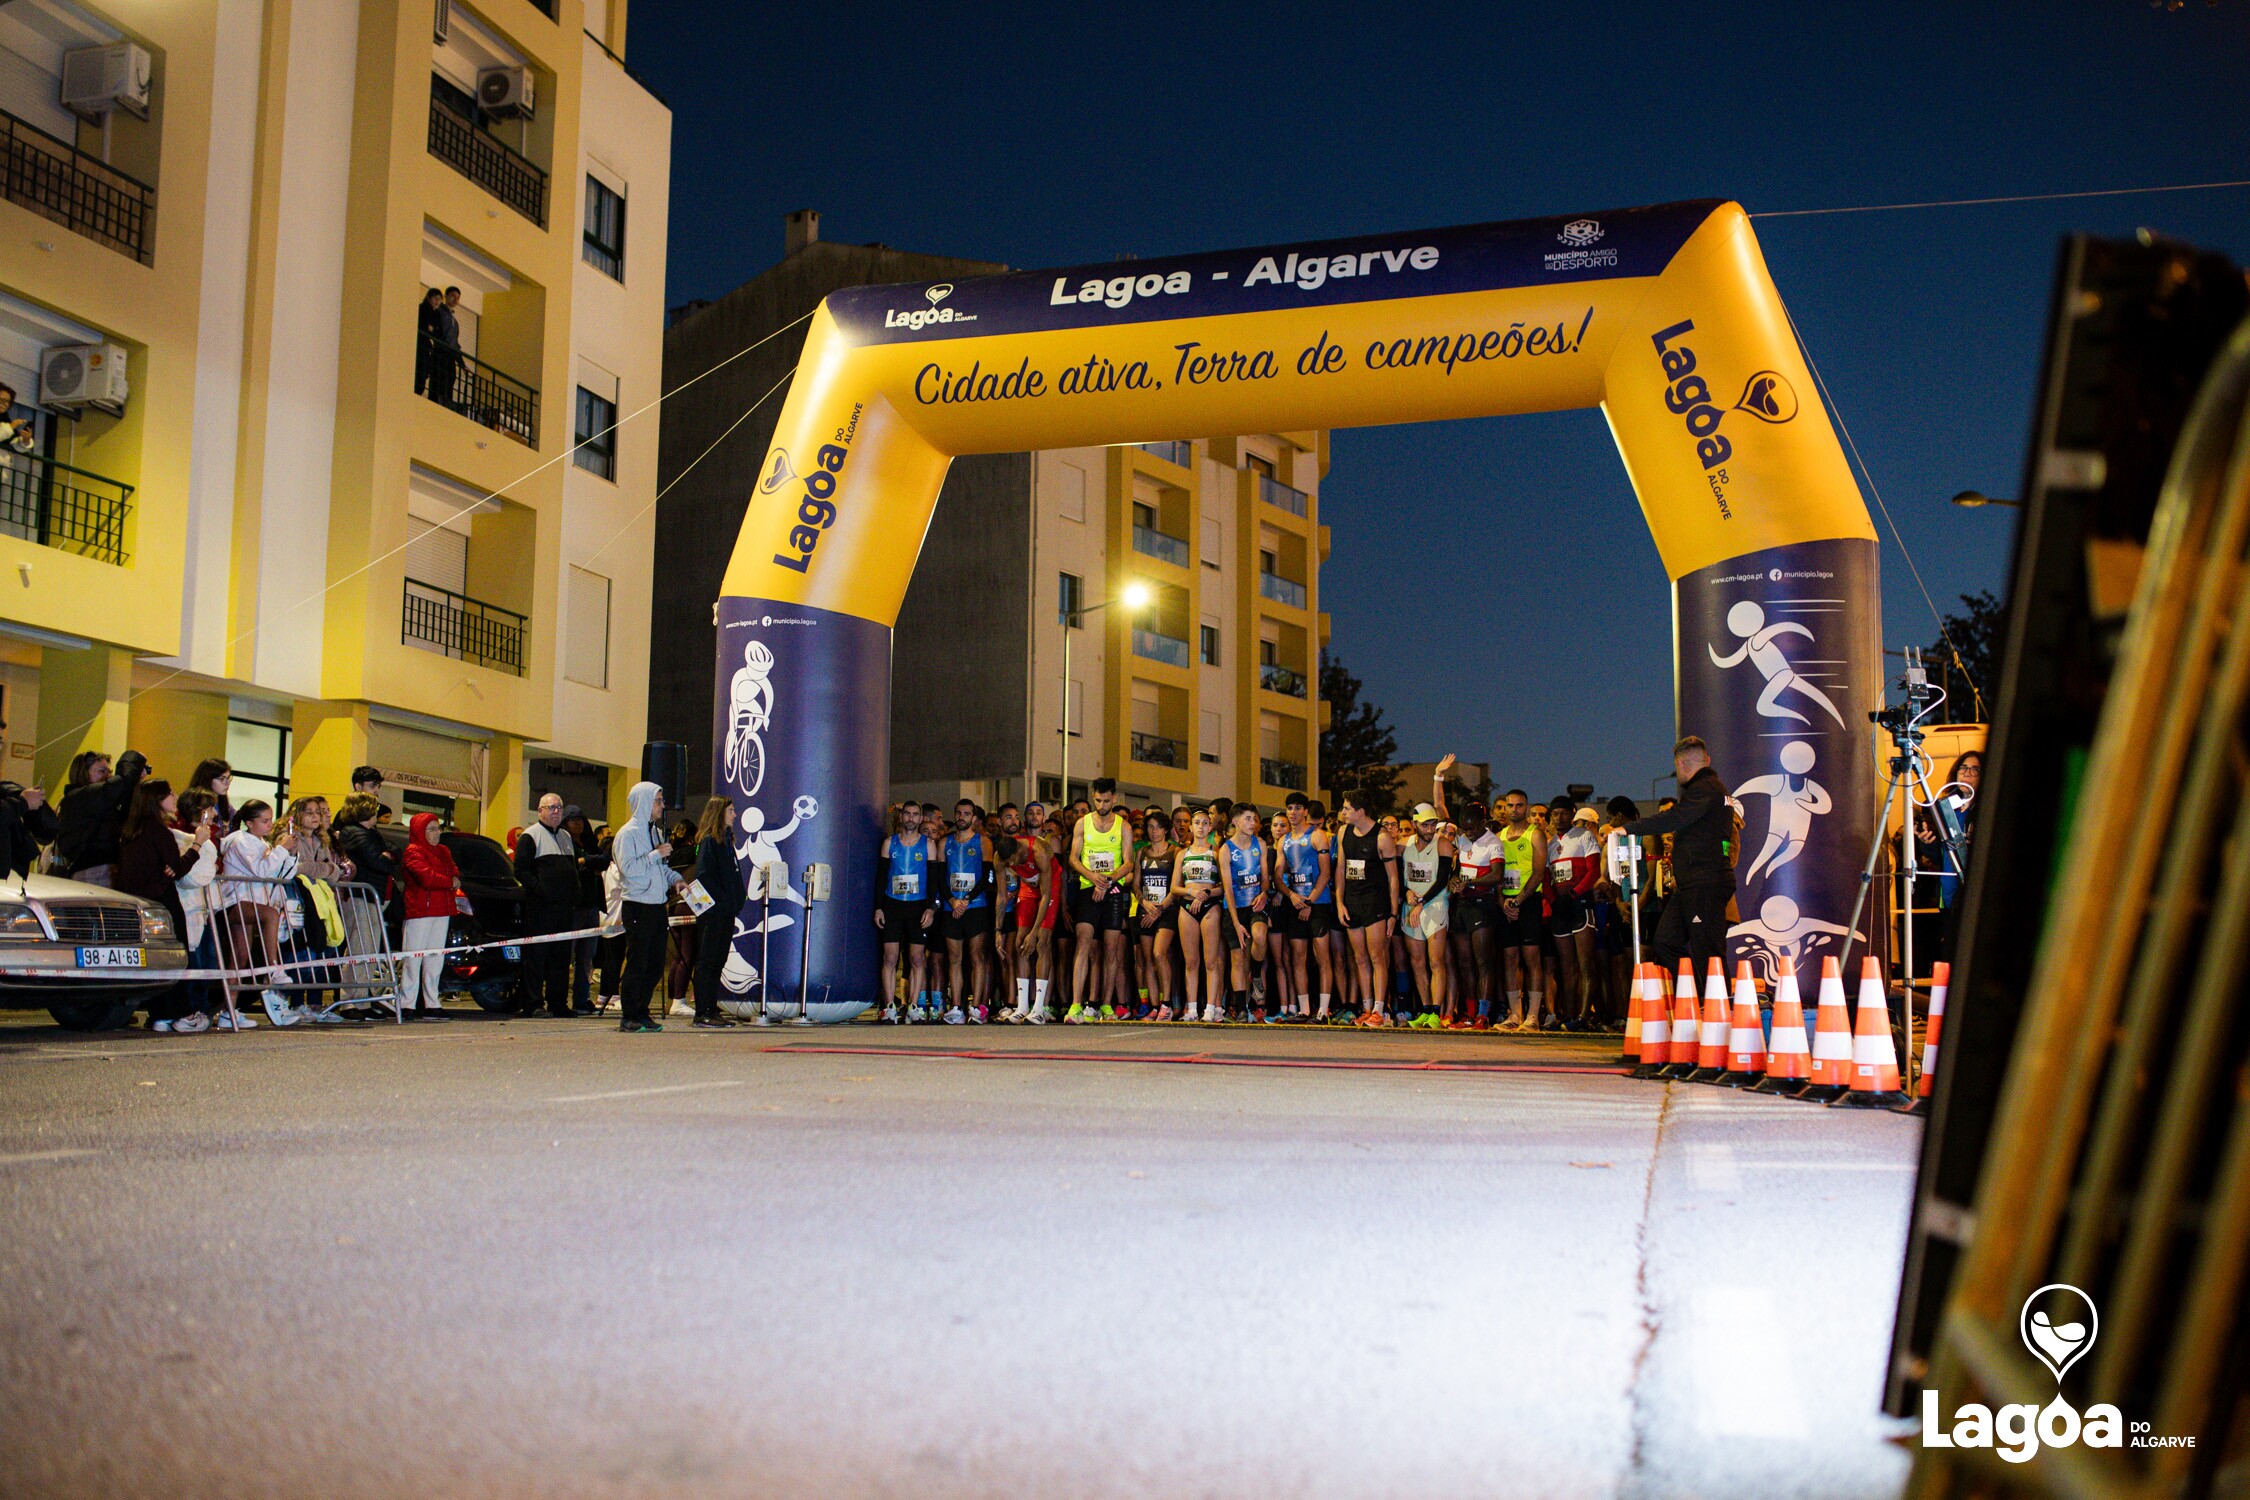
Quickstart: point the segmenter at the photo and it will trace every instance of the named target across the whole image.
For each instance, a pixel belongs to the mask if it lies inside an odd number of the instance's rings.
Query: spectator
[[[198,763],[189,780],[190,789],[210,791],[213,795],[220,825],[232,828],[235,824],[234,810],[228,796],[231,785],[231,766],[224,759],[208,758]]]
[[[351,866],[348,879],[373,888],[378,904],[390,898],[398,868],[374,822],[380,807],[369,794],[356,793],[344,801],[332,825],[331,840],[340,857]],[[347,955],[370,955],[383,952],[382,908],[361,896],[343,902]],[[370,985],[358,984],[351,987],[384,1004]],[[357,979],[381,970],[355,967],[352,973]]]
[[[26,877],[42,846],[55,841],[60,823],[55,810],[46,806],[44,789],[36,786],[26,788],[12,781],[0,781],[0,873]],[[0,738],[4,738],[5,722],[0,720]]]
[[[160,904],[171,915],[174,932],[185,937],[186,919],[178,886],[198,862],[205,839],[200,834],[192,846],[176,838],[169,820],[176,816],[178,800],[167,780],[145,777],[136,789],[123,828],[115,873],[114,889]],[[151,1030],[171,1032],[176,1022],[188,1014],[182,985],[175,986],[149,1003]],[[189,1032],[207,1028],[190,1024]]]
[[[732,946],[736,921],[748,894],[731,839],[737,813],[730,797],[714,796],[707,801],[697,832],[695,877],[714,904],[696,917],[693,1026],[708,1029],[732,1025],[719,1007],[722,971]]]
[[[675,1003],[689,998],[697,948],[698,930],[682,895],[685,882],[693,877],[697,861],[696,852],[697,836],[695,823],[683,816],[672,820],[670,832],[671,854],[667,862],[676,875],[667,912],[667,951],[665,994]]]
[[[457,908],[458,872],[451,852],[441,842],[438,816],[425,811],[411,818],[409,841],[400,861],[405,911],[402,949],[413,956],[403,960],[404,979],[399,996],[405,1014],[427,1020],[444,1019],[439,995],[445,956],[439,950],[445,946],[450,921]]]
[[[33,454],[37,445],[36,419],[30,415],[19,418],[13,415],[18,398],[13,386],[0,381],[0,469],[13,468],[15,456]]]
[[[430,391],[435,400],[452,409],[459,410],[458,377],[462,361],[458,312],[461,294],[457,285],[445,288],[441,305],[434,310],[433,335],[435,342],[430,351]]]
[[[286,851],[296,862],[296,889],[286,893],[288,902],[297,907],[301,921],[283,935],[289,958],[330,957],[349,944],[334,887],[350,879],[352,863],[333,846],[327,798],[316,795],[295,799],[275,840],[275,847]],[[332,1008],[315,1007],[310,996],[298,1006],[306,1019],[331,1023],[345,1019]],[[293,971],[298,982],[335,978],[333,969]]]
[[[191,789],[177,795],[173,829],[174,840],[194,855],[192,867],[176,882],[175,893],[185,918],[181,933],[190,968],[218,968],[217,926],[212,917],[214,883],[218,874],[220,831],[211,794]],[[225,1007],[218,981],[186,980],[171,1031],[195,1033],[213,1027],[231,1031],[239,1020],[242,1029],[254,1029],[255,1021]]]
[[[578,852],[573,836],[563,825],[566,808],[560,796],[550,790],[539,799],[536,821],[518,836],[513,851],[514,872],[524,891],[524,933],[526,937],[570,931],[580,898]],[[551,1016],[566,1018],[573,1014],[569,998],[572,944],[528,943],[524,948],[522,1011],[528,1015],[544,1007]]]
[[[107,755],[97,752],[83,752],[72,761],[67,789],[59,815],[55,843],[59,870],[75,880],[109,887],[132,794],[147,768],[146,758],[130,749],[119,758],[113,773]]]
[[[658,1032],[663,1027],[650,1016],[649,1006],[664,958],[668,891],[679,879],[668,863],[673,846],[661,840],[662,791],[654,782],[635,782],[626,795],[632,816],[616,836],[613,859],[620,881],[625,941],[621,1030],[630,1033]]]
[[[563,824],[579,854],[578,894],[571,916],[572,930],[594,929],[600,922],[604,905],[604,875],[609,863],[608,854],[580,807],[571,804],[564,809]],[[591,933],[568,944],[571,957],[571,1008],[575,1015],[592,1015],[597,960],[603,939]]]
[[[414,392],[418,395],[426,395],[433,399],[442,399],[434,378],[435,356],[444,339],[443,295],[437,288],[426,288],[417,311],[418,336],[416,350]]]
[[[283,982],[283,971],[272,967],[280,962],[279,941],[283,910],[282,883],[294,877],[297,862],[286,849],[273,846],[274,810],[269,803],[254,799],[236,812],[233,829],[220,843],[219,904],[226,925],[220,951],[232,967],[266,970],[272,982]],[[276,1026],[291,1026],[304,1018],[281,991],[268,985],[259,996],[269,1018]]]
[[[1730,856],[1735,824],[1727,789],[1714,770],[1704,741],[1689,735],[1675,744],[1674,763],[1680,786],[1679,800],[1669,809],[1625,824],[1624,831],[1633,836],[1671,834],[1671,888],[1654,935],[1651,957],[1669,973],[1686,956],[1700,975],[1712,958],[1724,959],[1727,905],[1734,895],[1735,879]]]
[[[351,791],[354,796],[362,795],[372,798],[378,798],[385,781],[383,774],[379,769],[370,765],[363,765],[355,768],[351,774]]]

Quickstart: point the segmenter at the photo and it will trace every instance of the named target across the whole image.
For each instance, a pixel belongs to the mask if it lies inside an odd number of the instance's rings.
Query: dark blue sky
[[[1762,211],[2250,178],[2250,114],[2240,107],[2250,4],[2153,11],[2141,0],[2056,0],[2043,4],[1482,5],[741,6],[634,0],[628,58],[675,109],[670,299],[718,295],[779,259],[784,211],[819,208],[825,236],[1036,267],[1725,195]],[[1337,432],[1323,506],[1336,546],[1323,580],[1336,648],[1390,713],[1409,758],[1455,751],[1544,796],[1575,779],[1630,793],[1666,767],[1671,728],[1668,588],[1601,417],[1589,412]],[[1960,488],[2015,494],[2057,237],[2073,230],[2122,235],[2144,226],[2250,259],[2250,188],[2174,195],[1761,220],[1757,226],[1773,276],[1937,603],[2004,581],[2013,513],[1946,504]],[[1887,644],[1921,643],[1936,631],[1881,517]],[[1425,618],[1445,600],[1459,626],[1401,651],[1392,627],[1402,606]]]

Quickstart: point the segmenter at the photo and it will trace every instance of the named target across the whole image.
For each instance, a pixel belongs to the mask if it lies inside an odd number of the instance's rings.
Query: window
[[[1200,627],[1200,659],[1203,666],[1220,667],[1220,632],[1217,626],[1203,623]]]
[[[291,734],[290,728],[229,717],[228,721],[226,758],[233,772],[228,801],[237,808],[252,800],[268,801],[275,807],[277,816],[285,813],[289,782],[288,769]],[[185,786],[184,778],[176,785]]]
[[[590,173],[586,180],[586,204],[582,251],[584,261],[621,282],[625,249],[625,200],[621,194]]]
[[[1080,613],[1082,606],[1082,579],[1077,575],[1065,572],[1059,575],[1058,607],[1060,616],[1068,628],[1082,628],[1083,620]]]
[[[607,689],[611,579],[573,565],[568,568],[568,594],[566,602],[565,677],[573,682],[600,689]]]
[[[578,467],[610,480],[615,479],[615,428],[617,412],[616,403],[580,386],[576,393],[576,416],[573,458]]]
[[[1058,512],[1065,519],[1083,522],[1085,509],[1086,473],[1079,466],[1065,462],[1060,465],[1058,489]]]
[[[1254,473],[1269,479],[1277,478],[1276,466],[1272,460],[1256,454],[1246,455],[1246,466]]]

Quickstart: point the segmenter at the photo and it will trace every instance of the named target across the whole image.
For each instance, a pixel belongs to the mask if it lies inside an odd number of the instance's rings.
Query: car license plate
[[[77,949],[78,966],[82,968],[139,968],[144,966],[144,949],[137,947],[107,946],[98,947],[86,946]]]
[[[502,950],[504,961],[519,962],[522,956],[522,949],[520,945],[505,945]]]

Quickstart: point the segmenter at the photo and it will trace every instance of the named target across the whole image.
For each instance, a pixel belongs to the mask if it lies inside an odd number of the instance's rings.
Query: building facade
[[[382,766],[394,804],[436,807],[460,825],[505,830],[549,784],[598,811],[638,765],[644,726],[656,423],[610,425],[660,391],[670,111],[625,70],[623,0],[379,0],[311,5],[282,0],[16,0],[0,11],[0,120],[11,153],[0,215],[0,366],[33,444],[0,475],[0,565],[17,583],[0,606],[0,686],[6,687],[7,776],[55,787],[75,753],[137,748],[175,782],[208,755],[237,765],[236,796],[344,791],[353,765]],[[57,353],[84,345],[124,364],[127,380],[103,402],[71,391]],[[124,96],[86,99],[89,50],[121,57]],[[425,328],[424,292],[450,287],[459,305]]]
[[[1274,807],[1292,790],[1318,786],[1317,661],[1328,623],[1319,609],[1319,569],[1329,546],[1318,512],[1327,434],[1306,431],[965,457],[952,463],[894,632],[891,725],[892,793],[947,803],[966,794],[991,807],[1113,776],[1131,799],[1170,805],[1222,796]],[[666,405],[657,545],[667,567],[651,661],[651,734],[687,745],[691,787],[709,787],[715,638],[710,612],[804,338],[798,320],[843,286],[961,278],[1006,270],[1000,265],[819,241],[815,213],[791,214],[781,263],[719,299],[676,309],[666,339],[666,385],[713,373]],[[1137,612],[1122,602],[1136,584],[1149,598]]]

